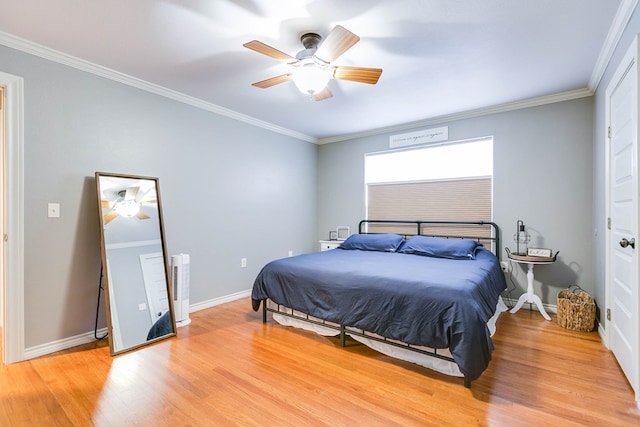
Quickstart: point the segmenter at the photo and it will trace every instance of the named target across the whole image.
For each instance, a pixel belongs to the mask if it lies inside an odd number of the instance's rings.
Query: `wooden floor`
[[[640,425],[640,414],[631,391],[611,353],[604,348],[597,334],[571,332],[527,309],[501,315],[494,341],[496,346],[490,368],[466,390],[460,378],[448,377],[410,363],[391,359],[352,341],[343,349],[337,340],[269,323],[263,326],[260,313],[251,312],[249,299],[243,299],[191,314],[192,324],[179,329],[178,337],[112,359],[106,342],[94,343],[9,366],[0,365],[0,426],[197,426],[256,425],[295,426],[338,425],[342,426],[479,425],[504,426]]]

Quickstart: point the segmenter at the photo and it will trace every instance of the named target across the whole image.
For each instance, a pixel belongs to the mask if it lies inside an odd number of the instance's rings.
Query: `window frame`
[[[390,185],[401,184],[434,183],[439,181],[446,182],[451,182],[459,180],[464,180],[483,179],[490,178],[489,201],[489,207],[490,211],[489,218],[482,218],[482,220],[493,221],[494,210],[493,199],[494,185],[493,181],[494,171],[494,136],[480,137],[462,140],[440,142],[429,144],[424,144],[368,153],[364,154],[364,174],[363,179],[364,185],[365,219],[385,219],[383,218],[370,218],[370,201],[369,186]],[[367,158],[370,156],[376,156],[409,151],[422,150],[446,146],[477,143],[486,141],[491,141],[491,175],[486,175],[457,177],[438,179],[419,179],[407,181],[371,182],[367,182]],[[419,219],[430,220],[435,218],[410,218],[413,219]],[[479,218],[473,218],[474,220]]]

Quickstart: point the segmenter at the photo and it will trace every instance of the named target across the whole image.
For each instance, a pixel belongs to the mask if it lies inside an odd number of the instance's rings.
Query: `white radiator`
[[[175,314],[176,326],[179,327],[187,325],[191,322],[189,315],[189,296],[190,274],[190,258],[188,254],[180,254],[171,256],[171,266],[173,289],[173,302]]]

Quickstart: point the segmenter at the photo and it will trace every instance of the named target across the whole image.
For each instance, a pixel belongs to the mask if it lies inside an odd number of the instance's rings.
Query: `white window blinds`
[[[447,146],[425,147],[400,152],[378,153],[367,156],[365,167],[366,175],[367,219],[443,220],[456,221],[492,221],[492,138],[483,140],[454,144]],[[447,234],[450,230],[439,229],[432,234]],[[384,177],[385,182],[376,182],[376,177]],[[379,228],[371,231],[377,232],[392,231]],[[418,179],[407,179],[410,175]],[[392,232],[398,232],[396,226]],[[437,170],[433,170],[437,163]]]
[[[368,211],[367,219],[443,220],[462,221],[491,221],[492,214],[491,205],[491,189],[492,181],[490,177],[441,181],[380,184],[371,184],[367,186]],[[452,230],[439,229],[435,234],[446,234]],[[456,232],[465,232],[457,227]],[[374,231],[380,232],[384,230],[380,228]]]

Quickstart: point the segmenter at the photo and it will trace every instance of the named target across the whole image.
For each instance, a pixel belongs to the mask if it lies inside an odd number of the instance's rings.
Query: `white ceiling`
[[[189,96],[270,125],[322,141],[441,117],[586,88],[593,89],[602,71],[601,58],[612,48],[606,39],[616,20],[617,11],[637,2],[626,0],[267,0],[0,0],[0,32],[29,41]],[[299,93],[291,81],[263,90],[250,84],[288,71],[286,65],[241,46],[255,38],[293,56],[301,49],[300,34],[313,31],[325,36],[337,23],[361,37],[361,41],[336,60],[334,64],[380,68],[384,70],[377,85],[334,80],[329,83],[334,97],[318,103]]]

